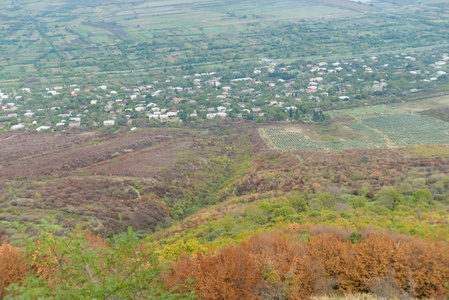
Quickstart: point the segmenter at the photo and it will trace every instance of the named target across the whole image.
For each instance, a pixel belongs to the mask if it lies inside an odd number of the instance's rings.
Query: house
[[[206,115],[206,118],[211,119],[212,119],[218,116],[219,117],[224,118],[228,115],[227,114],[222,112],[217,112],[219,113],[211,113]]]
[[[25,125],[23,124],[19,124],[15,125],[11,126],[11,128],[9,129],[14,130],[19,130],[25,128]]]
[[[115,120],[105,120],[103,123],[104,126],[111,126],[115,125]]]
[[[80,121],[70,121],[68,126],[71,127],[79,127],[80,125]]]
[[[178,114],[178,110],[170,110],[172,111],[167,112],[167,116],[170,117],[176,117]]]
[[[249,77],[244,77],[246,78],[242,78],[232,79],[231,82],[248,81],[250,81],[253,79]]]
[[[40,132],[41,131],[45,131],[51,129],[51,127],[49,126],[41,126],[37,128],[36,131]]]
[[[380,82],[380,83],[376,81],[374,81],[373,86],[374,91],[383,91],[383,90],[387,85],[387,83],[385,82]]]

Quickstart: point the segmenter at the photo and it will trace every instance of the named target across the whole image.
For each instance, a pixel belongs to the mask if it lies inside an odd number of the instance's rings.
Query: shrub
[[[354,210],[355,209],[360,208],[366,206],[366,202],[364,198],[362,197],[354,197],[350,199],[349,198],[348,202]]]
[[[347,241],[347,231],[323,226],[305,227],[295,224],[277,234],[269,233],[260,234],[237,246],[229,246],[214,253],[201,254],[196,257],[183,257],[172,265],[172,269],[164,275],[164,282],[170,287],[188,283],[191,279],[195,280],[193,287],[199,296],[204,299],[306,299],[314,295],[327,294],[336,290],[342,293],[374,293],[385,298],[432,298],[443,299],[449,295],[449,291],[446,286],[449,281],[449,254],[447,245],[425,242],[415,239],[396,236],[391,237],[369,234],[362,240],[362,232],[352,232]]]
[[[273,213],[275,217],[283,217],[284,219],[291,215],[297,214],[296,213],[295,209],[289,206],[285,206],[281,208],[276,209]]]
[[[429,203],[433,198],[433,197],[430,191],[422,189],[417,189],[412,195],[412,201],[415,203]]]
[[[352,232],[350,236],[350,240],[352,243],[356,243],[360,241],[361,241],[362,237],[362,233],[360,232],[359,232],[353,231],[355,232]]]
[[[25,270],[26,272],[25,261],[21,252],[19,252],[17,248],[11,245],[4,243],[0,248],[0,299],[3,299],[6,293],[5,288],[9,286],[10,284],[20,282],[25,278]]]
[[[295,195],[290,197],[289,202],[290,206],[294,208],[298,213],[302,212],[307,211],[307,201],[303,198],[299,196]]]
[[[162,269],[157,256],[151,251],[142,245],[136,233],[130,227],[127,232],[106,241],[80,229],[68,232],[64,235],[56,234],[62,227],[52,222],[43,221],[37,229],[39,234],[35,237],[30,237],[24,233],[25,227],[20,227],[22,234],[16,237],[26,258],[30,271],[20,284],[14,283],[7,289],[15,297],[25,299],[41,299],[45,298],[58,299],[90,299],[97,298],[108,299],[112,298],[131,299],[138,297],[153,297],[167,299],[180,298],[167,291],[163,283],[158,280]],[[184,298],[190,298],[190,294],[186,294]]]

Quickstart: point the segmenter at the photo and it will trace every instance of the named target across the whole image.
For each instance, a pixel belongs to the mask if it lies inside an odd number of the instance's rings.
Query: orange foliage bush
[[[25,263],[23,257],[16,247],[14,247],[8,244],[4,243],[0,248],[0,299],[2,299],[6,294],[5,288],[11,284],[16,282],[20,282],[25,276],[25,272],[26,268]]]
[[[385,297],[412,297],[441,299],[449,295],[449,291],[446,286],[449,281],[449,260],[448,245],[423,241],[396,235],[387,235],[365,234],[362,241],[353,244],[346,238],[347,234],[344,230],[337,232],[313,234],[314,229],[310,229],[311,239],[303,244],[298,241],[299,228],[294,227],[274,234],[267,233],[256,236],[237,246],[229,246],[214,253],[192,257],[184,257],[178,260],[164,276],[163,281],[171,288],[195,280],[193,287],[198,295],[203,299],[306,299],[313,295],[328,294],[338,290],[344,293],[370,292]],[[321,226],[317,231],[323,231]]]

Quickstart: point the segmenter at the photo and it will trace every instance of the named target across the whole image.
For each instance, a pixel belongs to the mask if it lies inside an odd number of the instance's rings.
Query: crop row
[[[370,127],[381,131],[390,138],[395,145],[399,147],[426,144],[449,144],[449,136],[447,132],[449,129],[449,124],[439,121],[433,120],[418,116],[410,115],[388,115],[386,116],[365,118],[363,121],[364,124]]]
[[[388,147],[387,138],[391,140],[390,146],[402,147],[407,146],[429,144],[449,144],[449,124],[440,121],[428,119],[423,117],[411,115],[387,115],[389,116],[372,117],[364,119],[361,123],[347,124],[348,127],[360,134],[362,138],[357,140],[339,141],[317,141],[311,139],[299,132],[288,132],[282,127],[271,127],[265,128],[266,135],[274,146],[285,151],[341,151],[351,149],[363,149],[384,148]]]
[[[283,127],[270,127],[265,129],[266,134],[275,147],[279,148],[285,151],[340,151],[352,149],[382,148],[386,147],[385,139],[375,131],[361,124],[350,124],[350,128],[357,131],[365,137],[360,140],[338,141],[315,141],[305,136],[304,134],[295,132],[287,132]]]

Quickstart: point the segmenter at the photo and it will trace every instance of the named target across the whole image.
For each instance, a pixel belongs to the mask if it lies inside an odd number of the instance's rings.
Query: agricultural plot
[[[348,124],[348,127],[356,131],[363,136],[363,139],[358,140],[340,141],[319,141],[313,140],[304,134],[299,132],[288,132],[282,127],[271,127],[263,129],[264,134],[272,145],[276,148],[286,151],[341,151],[350,149],[387,148],[387,142],[380,134],[364,125],[360,124]]]
[[[449,137],[448,132],[449,128],[449,124],[433,120],[418,116],[410,115],[388,115],[390,116],[373,117],[364,119],[363,123],[372,128],[379,130],[390,138],[397,147],[427,144],[449,144]]]
[[[261,133],[273,147],[285,151],[341,151],[351,149],[364,149],[387,148],[403,147],[407,146],[433,144],[449,144],[449,124],[435,120],[428,119],[423,117],[411,115],[390,115],[384,116],[371,117],[364,119],[359,123],[353,123],[344,125],[359,133],[362,138],[353,140],[327,141],[321,141],[312,139],[302,132],[294,132],[288,131],[283,127],[270,127],[261,129]]]

